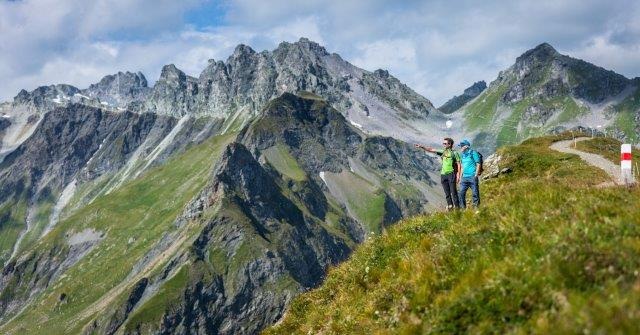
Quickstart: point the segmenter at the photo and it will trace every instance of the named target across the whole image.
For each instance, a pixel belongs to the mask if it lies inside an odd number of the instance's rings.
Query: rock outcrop
[[[485,81],[478,81],[471,86],[465,89],[463,93],[459,96],[455,96],[449,100],[444,104],[438,108],[442,113],[449,114],[454,112],[479,95],[487,88]]]

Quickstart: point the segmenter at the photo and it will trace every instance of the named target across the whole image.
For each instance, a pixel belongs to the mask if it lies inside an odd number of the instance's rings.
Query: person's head
[[[467,150],[471,145],[468,139],[463,139],[458,145],[462,150],[463,151]]]
[[[453,139],[449,138],[444,138],[443,142],[443,146],[446,148],[452,148],[454,143]]]

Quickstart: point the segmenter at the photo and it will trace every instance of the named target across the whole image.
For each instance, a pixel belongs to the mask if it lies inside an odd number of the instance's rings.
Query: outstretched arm
[[[422,149],[428,152],[434,153],[438,152],[432,147],[428,147],[420,144],[417,144],[413,145],[417,148],[418,148]]]

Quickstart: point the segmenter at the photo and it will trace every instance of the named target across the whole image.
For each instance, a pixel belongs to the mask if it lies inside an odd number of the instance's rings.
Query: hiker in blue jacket
[[[480,203],[480,197],[478,177],[481,172],[481,165],[482,163],[480,155],[476,150],[471,149],[471,145],[468,140],[464,139],[458,145],[461,149],[461,160],[462,174],[460,180],[460,184],[459,199],[461,208],[466,208],[466,193],[468,188],[472,189],[473,203],[474,207],[478,207]]]

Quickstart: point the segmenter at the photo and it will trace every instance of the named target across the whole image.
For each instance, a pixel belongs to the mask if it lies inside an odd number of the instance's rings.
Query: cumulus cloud
[[[384,68],[438,105],[478,80],[492,81],[500,71],[511,65],[518,55],[542,42],[549,42],[560,51],[632,77],[640,75],[640,2],[629,0],[606,2],[595,0],[552,0],[486,1],[460,0],[455,2],[442,0],[389,2],[380,0],[311,0],[300,2],[285,1],[233,0],[226,1],[202,0],[173,1],[165,0],[108,1],[52,0],[0,1],[0,75],[8,80],[0,81],[0,99],[4,100],[16,94],[20,88],[32,89],[40,85],[65,82],[82,87],[118,70],[143,71],[151,83],[155,80],[163,64],[174,63],[189,74],[196,75],[206,66],[208,58],[225,59],[238,43],[248,44],[257,50],[272,49],[281,41],[294,41],[303,36],[318,42],[355,64],[368,70]],[[186,14],[197,10],[200,18],[217,18],[207,22],[190,22]]]

